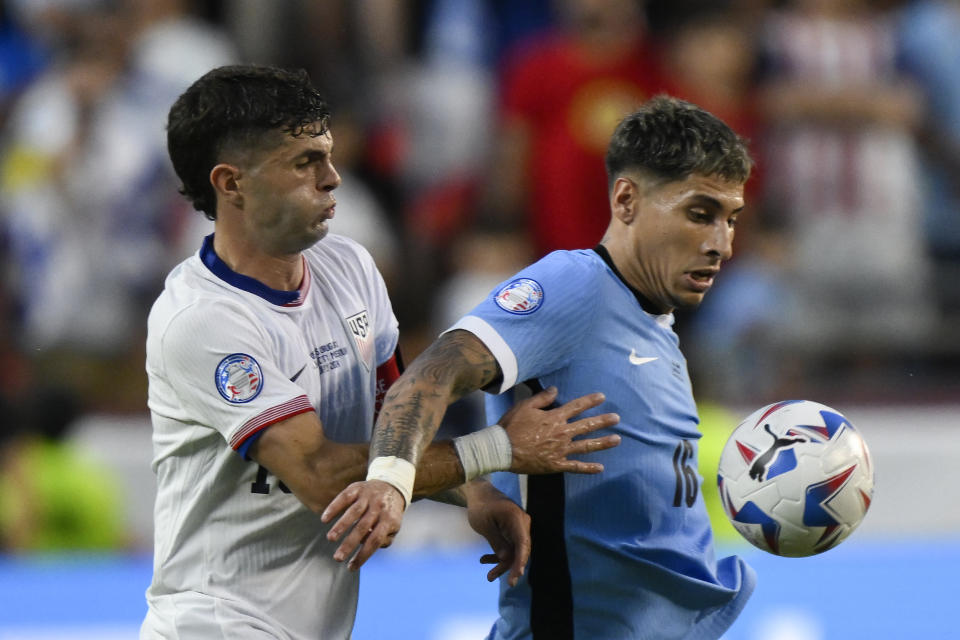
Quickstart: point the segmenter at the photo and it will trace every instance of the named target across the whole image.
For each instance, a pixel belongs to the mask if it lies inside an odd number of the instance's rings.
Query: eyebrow
[[[723,209],[724,205],[717,198],[703,194],[695,194],[690,198],[691,204],[696,203],[703,204],[715,209]],[[745,204],[730,212],[734,214],[741,212],[745,208]]]
[[[333,150],[332,146],[327,150],[313,149],[313,148],[304,150],[295,156],[295,160],[306,159],[310,161],[327,158],[332,154]]]

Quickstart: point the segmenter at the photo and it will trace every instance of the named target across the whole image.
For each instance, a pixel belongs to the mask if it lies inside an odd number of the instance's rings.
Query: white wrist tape
[[[512,464],[512,447],[508,436],[504,428],[499,425],[495,425],[454,439],[453,443],[464,470],[466,482],[478,476],[483,475],[496,471],[504,471],[509,470]]]
[[[381,456],[375,458],[369,465],[366,480],[380,480],[393,486],[403,495],[406,509],[411,503],[416,471],[415,465],[405,459],[394,456]]]

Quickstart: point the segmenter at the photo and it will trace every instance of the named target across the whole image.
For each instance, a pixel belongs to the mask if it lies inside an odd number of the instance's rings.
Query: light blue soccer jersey
[[[603,462],[605,470],[599,475],[559,474],[524,478],[511,474],[496,474],[495,485],[527,508],[532,517],[533,547],[529,569],[515,588],[501,580],[500,616],[490,635],[491,640],[544,639],[718,639],[741,611],[756,582],[753,570],[736,556],[715,560],[710,522],[699,489],[701,479],[697,472],[698,419],[685,360],[672,327],[672,316],[650,313],[650,303],[623,281],[603,247],[594,250],[556,251],[506,281],[453,327],[474,332],[496,356],[505,377],[499,395],[487,397],[488,421],[498,419],[515,400],[511,389],[559,387],[558,404],[591,392],[604,391],[607,402],[588,413],[617,412],[622,420],[609,431],[623,436],[617,448],[582,456],[584,460]]]

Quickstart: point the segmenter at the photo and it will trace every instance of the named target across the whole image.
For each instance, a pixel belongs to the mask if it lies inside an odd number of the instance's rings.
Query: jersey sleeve
[[[594,274],[588,264],[577,260],[578,252],[554,252],[498,286],[477,306],[448,330],[462,329],[471,332],[483,342],[498,361],[504,378],[498,393],[511,388],[518,382],[540,377],[567,365],[575,355],[583,337],[589,330],[597,305],[592,297],[596,290],[593,282]]]
[[[160,347],[164,373],[184,413],[199,424],[210,427],[221,433],[230,447],[238,451],[253,436],[269,425],[314,409],[303,389],[289,379],[297,373],[281,371],[272,341],[252,314],[239,305],[221,301],[209,304],[199,303],[188,307],[172,319],[162,337]]]

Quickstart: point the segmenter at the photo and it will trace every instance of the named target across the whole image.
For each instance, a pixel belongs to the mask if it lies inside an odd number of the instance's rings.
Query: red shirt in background
[[[591,60],[579,52],[578,45],[571,39],[552,34],[534,41],[508,55],[502,89],[503,117],[508,126],[518,122],[526,126],[530,138],[527,178],[528,190],[525,205],[528,218],[528,232],[538,257],[553,250],[589,247],[598,242],[608,226],[610,217],[604,156],[610,137],[619,121],[650,97],[665,89],[660,63],[651,46],[638,38],[636,45],[617,57]]]

